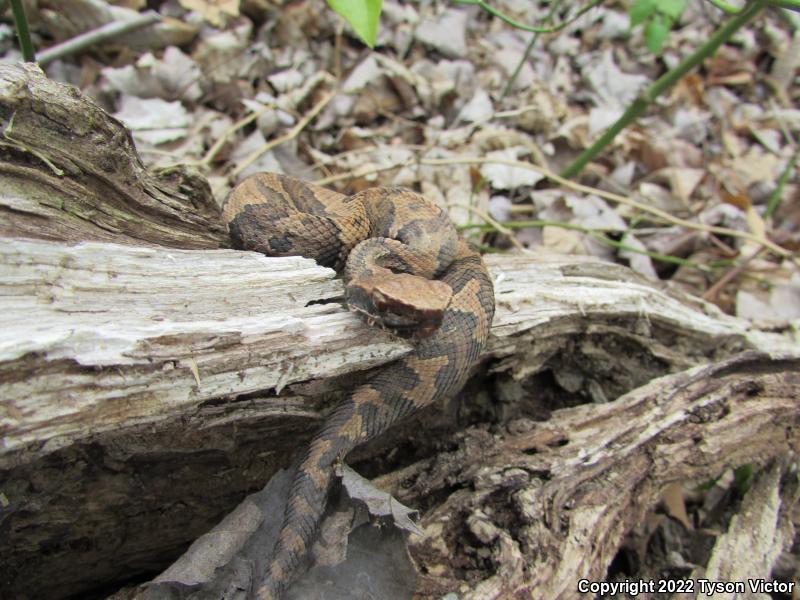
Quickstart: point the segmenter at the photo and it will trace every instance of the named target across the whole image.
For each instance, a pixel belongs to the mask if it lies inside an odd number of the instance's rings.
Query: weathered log
[[[602,581],[625,533],[631,530],[659,500],[666,485],[672,482],[703,482],[729,468],[749,463],[762,464],[799,447],[800,361],[746,352],[733,358],[655,379],[610,403],[558,410],[545,424],[520,418],[490,435],[485,429],[469,429],[455,451],[441,454],[375,481],[376,485],[416,502],[448,492],[447,498],[424,516],[422,523],[431,537],[414,541],[415,551],[426,559],[426,565],[437,574],[426,582],[434,592],[461,584],[451,566],[453,553],[473,562],[470,568],[480,571],[477,549],[483,547],[495,573],[464,589],[463,598],[477,600],[514,597],[579,598],[578,581]],[[782,518],[785,528],[778,537],[763,537],[753,545],[731,543],[716,555],[717,563],[706,576],[714,581],[729,581],[733,575],[768,578],[786,541],[794,539],[790,519],[797,497],[797,472],[792,469],[785,476],[793,483],[780,493],[773,488],[770,509],[761,523],[741,525],[774,534]],[[738,565],[738,569],[719,568],[719,564]],[[754,548],[763,562],[754,561]]]
[[[0,124],[3,133],[0,145],[0,237],[27,237],[74,242],[92,240],[167,246],[178,248],[217,248],[226,243],[227,237],[219,217],[219,211],[206,179],[182,167],[151,173],[145,169],[136,151],[129,131],[76,88],[51,81],[33,64],[9,65],[0,65]]]
[[[214,399],[257,393],[265,399],[240,417],[307,415],[310,407],[277,396],[301,382],[320,382],[395,360],[411,347],[405,342],[369,328],[341,307],[342,287],[334,272],[299,257],[276,259],[234,250],[190,251],[91,243],[75,245],[33,240],[6,239],[0,250],[0,307],[9,324],[0,334],[0,354],[6,415],[0,466],[10,467],[36,459],[57,448],[88,440],[99,433],[175,419]],[[495,361],[491,369],[521,380],[550,366],[560,386],[598,401],[612,398],[657,376],[748,349],[772,353],[791,351],[791,339],[750,329],[748,323],[730,318],[707,306],[694,307],[644,281],[627,269],[573,257],[531,258],[497,256],[487,260],[496,284],[498,307],[487,355]],[[614,352],[615,347],[626,348],[625,355]]]
[[[58,598],[93,590],[160,569],[292,457],[316,427],[324,410],[369,370],[408,352],[408,344],[368,328],[340,306],[342,288],[332,272],[302,258],[276,259],[219,248],[228,244],[206,184],[199,176],[154,177],[142,167],[124,128],[76,91],[45,80],[34,67],[0,67],[0,184],[4,191],[0,205],[0,306],[7,324],[0,332],[0,491],[0,595]],[[601,579],[622,538],[670,482],[698,479],[745,462],[761,464],[798,447],[798,346],[790,337],[759,330],[710,306],[649,282],[625,268],[578,257],[491,256],[487,260],[496,284],[498,309],[489,346],[473,382],[457,399],[425,411],[354,453],[354,458],[411,506],[424,506],[425,537],[413,545],[425,576],[419,590],[431,594],[463,587],[470,598],[506,597],[519,593],[541,597],[577,597],[576,576]],[[780,511],[797,500],[787,494]]]

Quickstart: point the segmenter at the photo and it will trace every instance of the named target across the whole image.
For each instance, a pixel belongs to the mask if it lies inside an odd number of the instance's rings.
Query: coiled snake
[[[321,265],[343,270],[348,306],[369,320],[407,337],[420,339],[411,353],[381,370],[334,409],[310,444],[293,480],[281,530],[262,585],[257,590],[259,600],[278,600],[290,582],[299,563],[308,551],[326,504],[335,462],[344,458],[351,449],[386,430],[393,422],[462,388],[471,367],[478,359],[487,339],[494,311],[493,286],[479,254],[460,238],[445,212],[416,193],[400,188],[372,188],[349,197],[287,176],[264,173],[247,178],[233,190],[222,210],[235,247],[275,256],[300,255],[315,259]]]

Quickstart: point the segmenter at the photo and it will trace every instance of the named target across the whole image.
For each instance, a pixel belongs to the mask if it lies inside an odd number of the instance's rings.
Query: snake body
[[[278,538],[263,581],[256,594],[259,600],[278,600],[292,580],[296,568],[309,549],[324,510],[336,462],[344,458],[351,449],[386,430],[393,422],[461,389],[472,365],[477,361],[487,339],[494,311],[493,287],[480,255],[459,237],[445,212],[418,194],[402,188],[373,188],[348,197],[290,177],[265,172],[246,179],[233,190],[222,211],[235,247],[276,256],[302,255],[344,272],[348,305],[372,322],[419,340],[412,353],[380,370],[373,378],[353,391],[329,416],[309,445],[294,478]]]

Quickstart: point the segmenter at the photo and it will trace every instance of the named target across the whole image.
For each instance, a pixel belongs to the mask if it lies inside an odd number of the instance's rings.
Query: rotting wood
[[[231,250],[201,251],[172,250],[94,243],[73,246],[45,241],[9,239],[0,248],[0,309],[9,323],[0,333],[0,362],[3,372],[3,443],[0,466],[12,467],[74,442],[87,442],[100,432],[120,432],[129,427],[177,418],[207,401],[258,392],[267,398],[296,383],[324,380],[394,361],[410,347],[403,341],[365,326],[339,305],[342,289],[333,272],[302,258],[275,259]],[[587,260],[559,257],[537,262],[528,258],[497,256],[487,260],[496,284],[497,310],[487,355],[493,358],[492,371],[509,373],[518,381],[553,365],[553,357],[579,342],[557,375],[579,390],[592,390],[592,371],[604,373],[603,396],[633,388],[656,376],[748,349],[771,353],[791,351],[792,343],[783,336],[755,331],[745,322],[723,315],[706,305],[691,306],[653,286],[626,269]],[[618,355],[602,339],[628,350]]]
[[[780,572],[776,580],[785,585],[792,583],[792,577],[797,578],[798,570],[789,565],[775,567],[782,553],[790,553],[796,534],[793,515],[800,492],[800,476],[790,460],[776,460],[757,475],[742,501],[741,509],[731,519],[729,528],[718,537],[707,565],[693,569],[689,577],[698,583],[694,594],[676,594],[675,600],[705,599],[712,598],[719,589],[718,584],[725,582],[746,582],[746,592],[752,593],[749,582],[763,579],[772,583],[772,578],[764,578],[764,573]],[[757,594],[753,593],[751,597],[772,598],[768,593]],[[789,596],[786,589],[773,590]],[[794,590],[799,586],[795,581]]]
[[[580,406],[556,411],[548,422],[536,423],[526,419],[514,420],[492,435],[479,428],[468,430],[452,453],[443,453],[375,481],[375,485],[396,493],[401,501],[421,501],[455,489],[421,520],[432,539],[412,540],[414,550],[435,574],[424,583],[436,592],[458,583],[449,566],[454,555],[479,563],[473,552],[483,543],[495,573],[472,587],[461,597],[472,600],[517,597],[550,598],[580,598],[578,580],[601,581],[624,536],[659,499],[664,488],[671,482],[705,481],[728,468],[744,464],[762,464],[795,451],[800,445],[800,357],[785,359],[746,352],[736,357],[653,380],[608,404]],[[754,508],[752,499],[746,502],[739,518],[746,522],[731,525],[730,552],[718,551],[709,567],[709,579],[723,581],[749,576],[769,579],[782,546],[795,534],[789,520],[797,498],[797,471],[789,468],[786,489],[770,488],[767,514]],[[781,520],[783,529],[775,547],[768,548]],[[758,547],[759,562],[745,553]],[[752,536],[763,536],[751,546]],[[758,523],[749,523],[758,514]]]
[[[146,170],[135,150],[131,136],[124,126],[75,88],[49,80],[35,64],[0,65],[0,226],[0,237],[26,237],[77,242],[90,240],[159,245],[181,248],[218,248],[228,241],[206,178],[182,167],[151,173]]]

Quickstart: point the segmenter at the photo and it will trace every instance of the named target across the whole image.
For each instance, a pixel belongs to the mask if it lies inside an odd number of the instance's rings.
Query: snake
[[[293,580],[315,537],[334,478],[335,467],[356,446],[382,433],[397,421],[461,389],[486,344],[495,308],[492,281],[479,252],[460,236],[445,211],[421,195],[402,187],[373,187],[349,196],[298,179],[277,173],[260,173],[247,177],[232,190],[221,210],[234,248],[259,252],[271,256],[304,256],[343,274],[347,306],[370,323],[413,341],[413,351],[382,368],[334,407],[307,447],[293,477],[277,540],[254,596],[260,600],[280,600]]]

